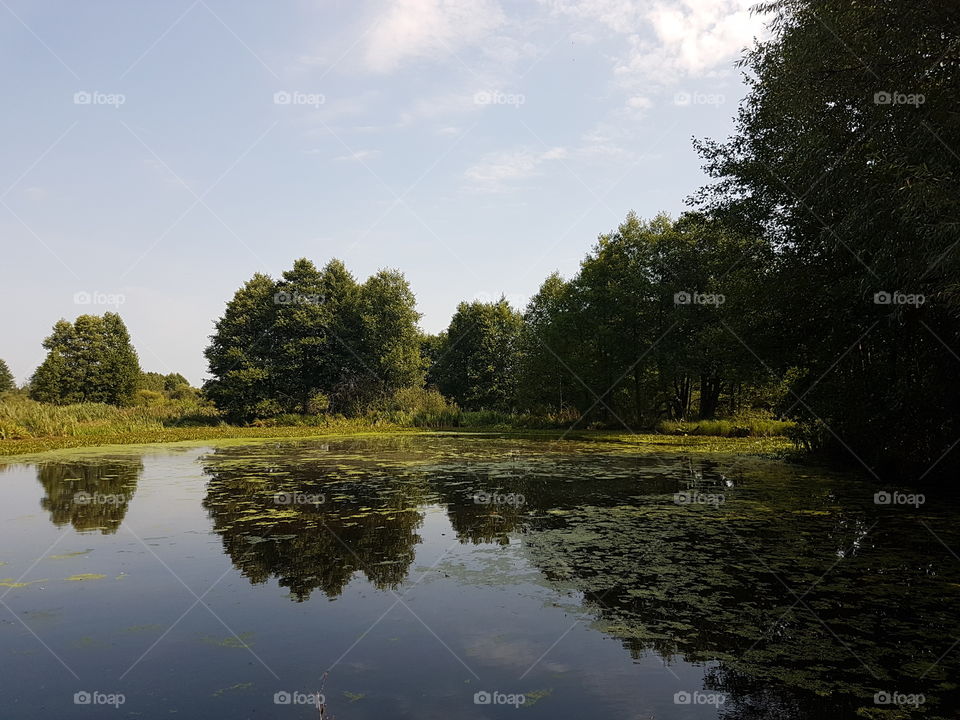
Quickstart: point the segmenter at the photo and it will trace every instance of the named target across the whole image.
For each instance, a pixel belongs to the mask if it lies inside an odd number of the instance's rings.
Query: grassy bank
[[[8,397],[0,401],[0,457],[67,448],[229,439],[292,438],[378,433],[429,432],[495,433],[549,438],[589,438],[632,445],[647,450],[668,449],[699,452],[728,452],[738,454],[783,454],[793,446],[783,435],[787,424],[766,420],[660,424],[656,432],[637,434],[617,430],[570,428],[574,424],[568,416],[543,418],[488,412],[452,412],[414,413],[392,410],[352,419],[325,415],[285,416],[244,426],[226,424],[211,406],[192,400],[121,408],[92,403],[63,406],[40,404],[21,397]]]

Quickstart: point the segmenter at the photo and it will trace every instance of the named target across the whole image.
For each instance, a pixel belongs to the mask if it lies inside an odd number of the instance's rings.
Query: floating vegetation
[[[252,640],[253,632],[244,632],[237,635],[230,635],[222,638],[208,635],[202,635],[201,640],[203,643],[226,648],[248,648],[253,646]]]
[[[22,588],[30,585],[49,581],[47,579],[28,581],[26,582],[18,581],[13,578],[0,579],[0,587],[15,588]]]
[[[84,556],[94,551],[90,548],[85,550],[62,554],[48,556],[48,559],[57,560],[70,559]]]
[[[75,582],[84,582],[103,579],[107,578],[107,575],[95,573],[86,573],[82,574],[76,574],[65,578],[66,581]]]
[[[247,682],[245,683],[238,683],[230,687],[219,689],[212,693],[212,697],[219,697],[229,692],[233,692],[245,690],[252,688],[255,684],[252,682]]]

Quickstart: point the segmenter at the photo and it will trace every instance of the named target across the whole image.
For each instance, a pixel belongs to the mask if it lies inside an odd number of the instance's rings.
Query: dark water
[[[86,451],[6,466],[0,478],[0,718],[318,718],[311,693],[323,692],[327,716],[343,720],[378,718],[856,718],[960,718],[960,532],[957,501],[927,490],[922,502],[903,487],[875,488],[859,478],[769,461],[637,452],[615,443],[438,436],[403,437]],[[905,493],[884,504],[873,496],[880,489]]]

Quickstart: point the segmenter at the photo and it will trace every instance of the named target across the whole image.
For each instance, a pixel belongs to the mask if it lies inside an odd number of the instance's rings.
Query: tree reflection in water
[[[113,460],[96,459],[69,463],[49,462],[39,465],[37,479],[43,488],[45,495],[41,500],[41,507],[50,513],[50,518],[54,525],[60,527],[70,524],[76,531],[85,532],[99,530],[104,535],[116,533],[124,518],[143,469],[143,464],[138,460],[119,459]]]
[[[652,652],[669,664],[674,658],[709,664],[705,679],[708,688],[729,696],[720,713],[729,718],[911,717],[911,709],[874,706],[873,695],[880,691],[925,694],[924,717],[941,717],[960,702],[955,685],[957,658],[946,653],[960,633],[957,606],[960,566],[920,523],[927,523],[949,546],[959,545],[948,507],[886,510],[875,505],[862,480],[805,471],[782,464],[752,463],[732,470],[704,460],[653,458],[563,446],[490,440],[457,451],[455,439],[439,447],[400,442],[386,448],[355,441],[320,452],[308,445],[218,450],[204,461],[210,480],[205,504],[232,560],[253,583],[274,577],[300,601],[316,589],[336,598],[357,571],[380,589],[398,587],[411,569],[426,507],[439,502],[462,544],[521,542],[524,556],[551,588],[577,591],[598,629],[620,640],[635,659]],[[323,494],[322,504],[277,505],[276,493]],[[723,502],[678,502],[677,495],[723,497]]]

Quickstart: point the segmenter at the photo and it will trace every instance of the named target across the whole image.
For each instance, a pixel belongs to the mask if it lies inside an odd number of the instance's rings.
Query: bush
[[[385,402],[381,408],[371,413],[371,419],[381,419],[397,425],[430,428],[460,426],[463,414],[456,403],[449,402],[435,388],[408,387],[397,390],[391,398]]]
[[[157,405],[164,402],[165,398],[163,392],[149,389],[140,389],[135,392],[133,398],[133,404],[137,406]]]

